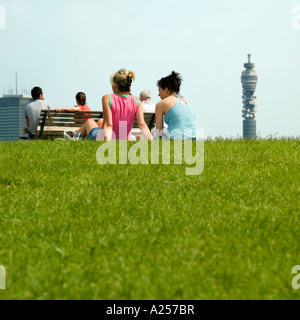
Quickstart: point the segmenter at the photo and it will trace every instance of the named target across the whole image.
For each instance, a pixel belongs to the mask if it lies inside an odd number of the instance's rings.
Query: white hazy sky
[[[110,74],[123,67],[137,72],[137,80],[133,85],[133,94],[138,95],[144,89],[151,89],[154,103],[158,101],[156,81],[174,70],[182,74],[184,81],[181,94],[192,102],[197,116],[197,128],[205,130],[205,136],[237,137],[242,135],[242,88],[240,78],[248,52],[252,54],[259,80],[256,94],[258,98],[258,131],[263,138],[269,135],[286,136],[300,136],[300,100],[298,96],[300,91],[300,10],[294,8],[300,5],[300,0],[273,1],[269,0],[213,0],[209,1],[197,0],[84,0],[0,0],[0,6],[6,10],[6,29],[0,29],[0,93],[14,85],[15,73],[18,72],[20,90],[25,86],[28,90],[37,85],[42,87],[46,97],[55,107],[74,106],[77,91],[86,91],[89,106],[94,110],[101,110],[101,99],[104,94],[112,92],[109,81]]]

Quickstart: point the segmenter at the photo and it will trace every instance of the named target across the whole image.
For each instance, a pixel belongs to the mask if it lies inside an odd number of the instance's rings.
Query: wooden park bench
[[[66,131],[75,131],[79,129],[88,119],[92,119],[97,122],[101,118],[103,118],[103,111],[95,111],[61,112],[56,112],[53,110],[42,110],[40,116],[39,123],[37,129],[37,137],[40,139],[50,139],[63,138]],[[155,113],[145,113],[144,115],[146,124],[147,124],[150,130],[155,126]],[[138,128],[137,121],[135,120],[132,134],[137,135],[139,134]]]
[[[40,139],[50,139],[63,138],[66,131],[75,131],[79,129],[88,119],[92,119],[96,121],[103,117],[103,112],[97,111],[89,111],[67,112],[56,112],[53,110],[42,110],[40,116],[39,123],[37,129],[37,137]]]

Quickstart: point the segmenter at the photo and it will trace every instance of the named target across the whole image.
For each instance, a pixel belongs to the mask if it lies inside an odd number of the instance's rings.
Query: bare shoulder
[[[156,104],[156,110],[160,110],[164,104],[163,100],[162,100]]]
[[[112,107],[111,106],[111,102],[110,95],[108,94],[106,95],[104,95],[102,99],[102,103],[103,107],[106,106]]]
[[[165,103],[169,108],[174,106],[175,103],[176,105],[177,99],[175,96],[169,96],[169,97],[163,100],[164,102],[165,100]]]
[[[162,106],[166,106],[168,107],[172,106],[177,102],[177,98],[175,97],[171,96],[169,97],[168,97],[159,102],[158,105]]]

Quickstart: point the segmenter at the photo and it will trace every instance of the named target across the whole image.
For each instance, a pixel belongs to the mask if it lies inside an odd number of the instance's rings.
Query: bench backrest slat
[[[144,113],[144,119],[146,123],[150,130],[155,126],[155,113]],[[138,124],[136,118],[133,125],[133,128],[138,128]]]

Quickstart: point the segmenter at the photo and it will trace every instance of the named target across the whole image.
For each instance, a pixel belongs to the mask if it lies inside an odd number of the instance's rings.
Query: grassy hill
[[[12,143],[0,143],[0,264],[5,267],[7,274],[6,285],[8,290],[0,290],[0,299],[299,299],[300,291],[292,289],[292,267],[300,264],[299,210],[300,202],[299,140],[237,141],[205,141],[205,169],[201,176],[186,176],[184,165],[99,165],[96,160],[96,152],[100,144],[96,142],[43,141]]]

